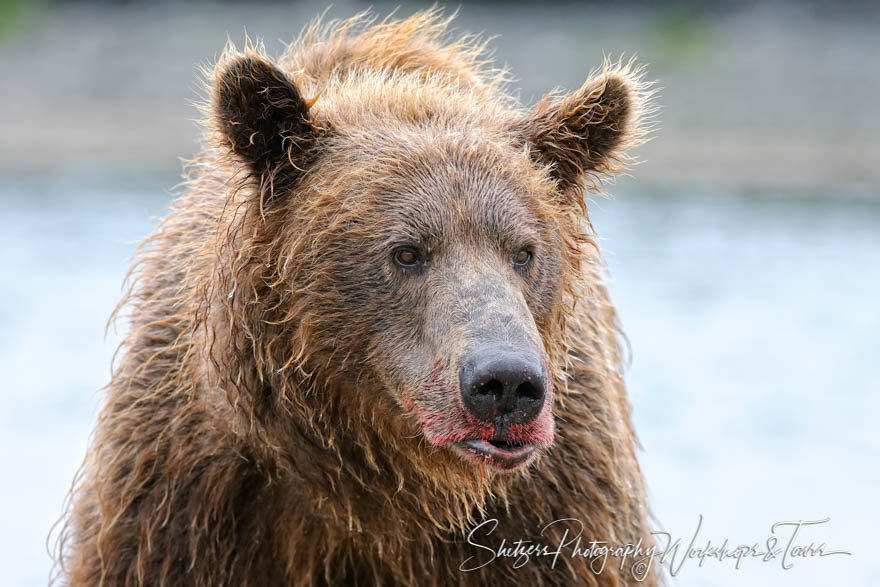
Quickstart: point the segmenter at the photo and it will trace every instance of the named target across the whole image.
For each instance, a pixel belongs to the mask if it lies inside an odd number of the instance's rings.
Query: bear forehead
[[[332,171],[331,177],[338,179],[348,175],[357,189],[367,194],[376,192],[406,194],[432,193],[435,198],[450,197],[449,204],[453,204],[464,194],[484,198],[510,196],[552,202],[557,186],[546,167],[535,163],[526,145],[506,128],[496,129],[434,121],[423,123],[384,120],[380,123],[342,130],[333,129],[325,147],[325,171]]]
[[[444,244],[491,241],[507,246],[534,244],[542,240],[542,233],[547,227],[547,217],[552,213],[543,203],[543,193],[530,187],[530,183],[488,157],[477,158],[454,152],[440,159],[433,149],[410,154],[404,159],[388,165],[390,169],[381,172],[379,163],[351,197],[360,202],[348,206],[355,216],[368,221],[374,236],[383,236],[389,241],[420,243],[434,247]]]
[[[377,128],[366,128],[340,134],[332,139],[323,165],[325,171],[311,174],[333,182],[336,190],[342,184],[347,208],[357,215],[375,216],[381,226],[405,225],[425,234],[448,233],[455,226],[467,226],[521,233],[544,218],[558,212],[553,205],[555,185],[544,169],[535,166],[527,151],[503,133],[489,133],[479,129],[464,129],[433,125],[398,125],[393,133]]]
[[[525,143],[514,131],[523,114],[511,100],[482,88],[465,87],[449,76],[363,71],[330,81],[320,93],[311,113],[317,123],[326,127],[324,157],[310,174],[318,193],[343,195],[344,209],[354,215],[381,218],[383,230],[425,235],[450,235],[457,228],[472,227],[491,234],[524,234],[557,211],[552,204],[557,186],[545,167],[536,164]]]

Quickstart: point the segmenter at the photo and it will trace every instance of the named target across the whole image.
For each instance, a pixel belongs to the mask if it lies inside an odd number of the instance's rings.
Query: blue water
[[[634,353],[628,379],[636,427],[645,449],[642,462],[658,524],[687,544],[702,513],[701,538],[747,545],[765,540],[774,521],[831,518],[825,525],[804,532],[802,542],[826,542],[831,549],[849,550],[853,554],[798,560],[786,571],[778,561],[747,560],[735,571],[731,561],[686,562],[676,578],[677,585],[874,585],[880,578],[880,565],[873,549],[880,478],[876,415],[880,409],[880,204],[873,202],[696,193],[644,195],[628,184],[615,199],[594,202],[593,213],[611,269],[612,290]],[[0,233],[0,365],[6,381],[0,396],[0,446],[6,477],[0,488],[0,567],[5,585],[44,585],[50,568],[44,541],[81,459],[100,401],[99,388],[108,380],[110,359],[119,337],[112,331],[104,338],[104,323],[115,304],[134,244],[150,231],[169,196],[156,188],[134,187],[129,191],[49,181],[1,183],[3,229]]]

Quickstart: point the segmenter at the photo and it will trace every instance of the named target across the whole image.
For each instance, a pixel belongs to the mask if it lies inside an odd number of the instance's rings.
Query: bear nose
[[[460,370],[460,383],[463,402],[467,410],[476,418],[483,421],[493,421],[503,417],[506,425],[528,422],[537,416],[543,405],[545,393],[545,378],[539,356],[534,352],[513,350],[505,348],[486,348],[476,352],[464,362]]]

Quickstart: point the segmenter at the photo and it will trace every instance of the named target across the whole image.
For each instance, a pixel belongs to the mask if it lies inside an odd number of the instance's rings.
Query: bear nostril
[[[491,395],[496,399],[500,399],[504,392],[504,387],[502,383],[496,379],[493,379],[489,381],[477,386],[476,393],[482,395]]]
[[[531,383],[527,381],[519,385],[516,389],[516,394],[517,398],[524,398],[536,400],[539,400],[543,398],[544,393]]]

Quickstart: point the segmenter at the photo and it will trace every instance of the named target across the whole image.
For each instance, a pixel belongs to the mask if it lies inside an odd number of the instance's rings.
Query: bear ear
[[[298,88],[287,75],[267,59],[257,54],[245,54],[226,59],[218,66],[213,89],[213,111],[217,126],[232,152],[248,165],[263,185],[268,184],[277,188],[279,180],[292,178],[304,169],[315,147],[318,131],[309,118],[310,103],[303,99]]]
[[[626,149],[640,144],[647,131],[643,126],[647,105],[652,95],[648,84],[641,81],[641,70],[632,68],[632,63],[626,65],[606,63],[604,70],[598,75],[591,76],[579,90],[564,96],[554,93],[545,96],[519,124],[516,130],[533,148],[533,155],[539,163],[549,166],[552,174],[559,182],[562,192],[574,187],[582,188],[590,176],[612,173],[626,167],[630,160]]]

